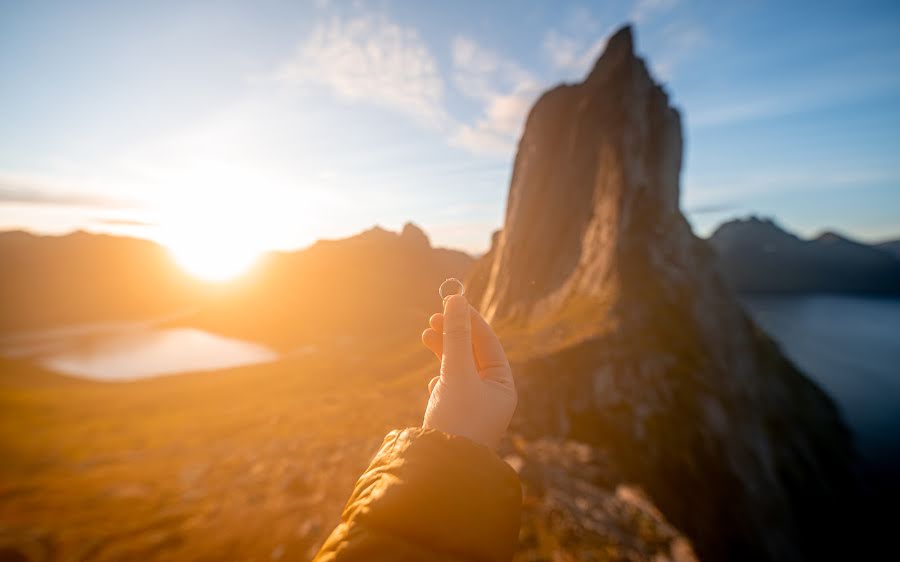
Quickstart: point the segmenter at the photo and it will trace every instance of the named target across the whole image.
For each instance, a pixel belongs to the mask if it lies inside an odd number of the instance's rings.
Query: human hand
[[[510,366],[499,340],[489,325],[462,295],[454,295],[444,300],[444,312],[435,314],[430,319],[430,328],[423,332],[422,341],[441,361],[441,374],[431,380],[428,386],[430,395],[424,418],[423,427],[436,429],[452,435],[459,435],[495,449],[508,426],[516,407],[517,395]]]

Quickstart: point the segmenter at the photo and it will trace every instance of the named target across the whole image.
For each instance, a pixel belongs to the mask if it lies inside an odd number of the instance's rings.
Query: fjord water
[[[208,371],[271,361],[278,357],[274,351],[258,344],[225,337],[209,332],[192,328],[172,328],[143,323],[124,323],[75,327],[28,334],[4,339],[0,344],[0,354],[31,359],[49,369],[67,375],[105,381],[128,380],[193,371]]]
[[[742,299],[748,311],[762,328],[778,342],[788,357],[804,372],[819,384],[836,401],[853,432],[860,452],[869,465],[880,473],[900,468],[900,299],[826,295],[803,296],[753,296]]]

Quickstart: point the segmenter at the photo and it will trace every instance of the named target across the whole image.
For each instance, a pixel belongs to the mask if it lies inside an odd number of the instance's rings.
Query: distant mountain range
[[[41,236],[21,231],[0,232],[0,311],[0,334],[62,327],[67,325],[118,321],[141,320],[182,310],[192,305],[200,295],[199,286],[176,265],[163,247],[146,240],[80,232],[59,236]]]
[[[900,258],[900,240],[893,240],[876,244],[875,247],[889,252]]]
[[[357,351],[370,346],[381,349],[401,341],[417,341],[427,318],[442,307],[436,290],[446,277],[464,277],[475,260],[461,251],[432,247],[426,234],[416,225],[408,223],[399,234],[376,227],[346,239],[320,241],[301,251],[268,254],[241,285],[207,299],[197,314],[187,321],[192,325],[284,348],[300,345],[350,345]]]
[[[96,322],[131,321],[189,312],[186,323],[283,347],[324,341],[334,336],[357,337],[354,317],[367,310],[367,317],[400,318],[412,329],[434,304],[434,288],[447,276],[465,277],[475,260],[464,252],[432,247],[424,231],[409,223],[399,234],[376,227],[346,239],[321,241],[304,250],[267,254],[245,278],[217,289],[189,277],[173,261],[165,248],[146,240],[78,232],[62,236],[40,236],[20,231],[0,232],[0,309],[0,334]],[[726,279],[738,292],[761,293],[835,292],[900,294],[900,240],[867,245],[830,232],[806,241],[769,220],[755,217],[723,223],[708,240],[718,255],[718,266]],[[378,302],[404,303],[400,311],[380,310]],[[483,274],[470,278],[471,290],[480,292]],[[316,318],[312,325],[300,318]]]
[[[410,223],[399,234],[377,227],[343,240],[322,240],[303,250],[266,254],[250,272],[233,282],[219,286],[202,283],[186,275],[173,261],[165,248],[145,240],[77,232],[63,236],[38,236],[20,231],[0,232],[0,310],[0,335],[30,330],[52,329],[77,324],[145,320],[175,315],[178,323],[261,342],[283,349],[338,341],[357,345],[385,345],[392,339],[416,340],[428,316],[441,308],[436,289],[447,276],[464,277],[474,259],[461,251],[432,247],[424,231]]]
[[[752,293],[799,293],[818,292],[900,294],[900,240],[869,245],[852,240],[833,232],[826,232],[813,239],[803,239],[787,231],[769,219],[751,217],[745,219],[729,221],[719,226],[709,239],[718,256],[719,268],[729,284],[739,292]]]

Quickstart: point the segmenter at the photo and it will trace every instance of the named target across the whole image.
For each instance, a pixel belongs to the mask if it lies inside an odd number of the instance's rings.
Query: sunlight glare
[[[223,282],[231,280],[249,271],[259,257],[259,252],[246,248],[237,248],[226,243],[217,243],[207,240],[186,240],[169,245],[169,249],[175,260],[187,273],[201,280],[212,282]]]
[[[201,217],[193,216],[171,216],[164,226],[164,232],[160,241],[165,245],[176,262],[185,272],[201,280],[211,282],[228,282],[248,272],[267,248],[260,236],[264,225],[255,225],[253,219],[242,211],[243,206],[237,202],[226,206],[220,197],[217,211],[208,212]],[[192,206],[185,205],[180,207],[181,212]]]

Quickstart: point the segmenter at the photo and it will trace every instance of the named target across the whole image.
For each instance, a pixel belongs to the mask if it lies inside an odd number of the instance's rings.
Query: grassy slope
[[[0,543],[41,558],[52,553],[64,560],[140,558],[217,559],[266,559],[281,554],[287,559],[304,559],[332,528],[357,476],[390,428],[418,424],[426,400],[425,385],[435,369],[425,351],[412,347],[373,362],[345,354],[326,357],[320,354],[267,365],[125,383],[91,383],[60,377],[20,362],[0,361],[0,511]]]

